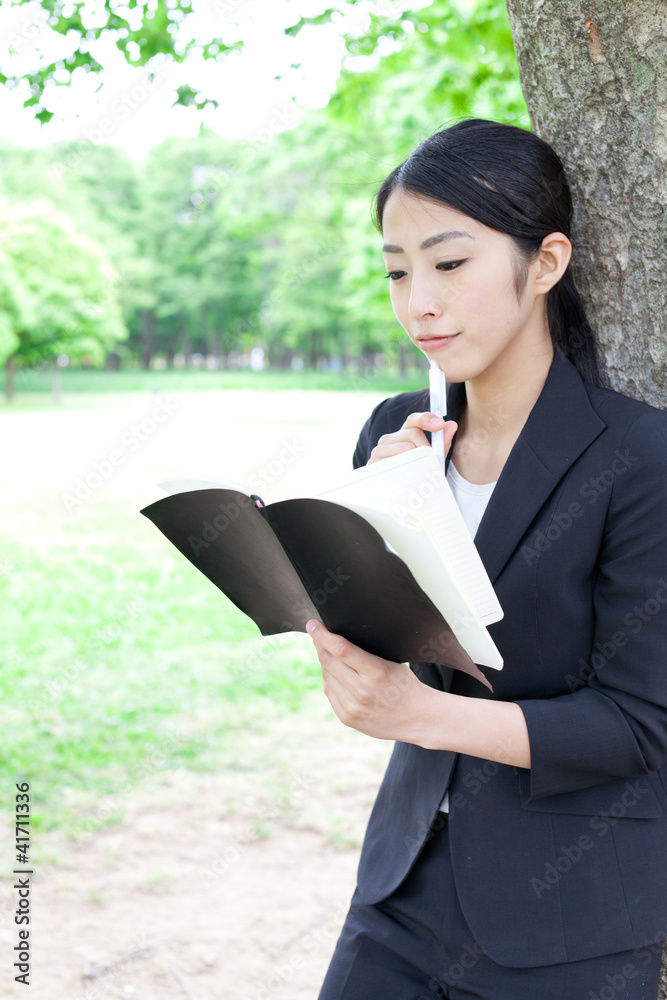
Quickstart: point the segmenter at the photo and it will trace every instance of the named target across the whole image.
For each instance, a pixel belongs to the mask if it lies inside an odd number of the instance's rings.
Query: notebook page
[[[185,473],[167,473],[158,482],[158,486],[168,494],[172,494],[203,489],[222,488],[231,489],[244,494],[249,495],[247,484],[240,484],[234,481],[213,477],[202,476]]]
[[[466,594],[476,613],[485,625],[503,618],[503,612],[450,487],[431,449],[421,446],[353,471],[327,488],[318,490],[318,498],[342,502],[359,503],[391,514],[420,527],[427,533]]]
[[[447,483],[453,507],[441,495],[425,504],[424,511],[417,515],[423,528],[441,552],[445,546],[449,560],[479,617],[486,625],[499,620],[504,616],[502,610],[482,562],[475,547],[476,560],[470,553],[471,535]]]
[[[338,504],[358,513],[382,535],[388,548],[392,549],[399,557],[410,554],[411,570],[415,579],[441,613],[461,644],[476,664],[482,664],[497,669],[502,669],[503,659],[464,591],[458,585],[456,577],[452,574],[453,585],[446,585],[443,579],[444,574],[441,562],[433,559],[433,541],[422,529],[397,521],[395,515],[350,502],[337,499]],[[437,653],[428,652],[424,655],[437,657]]]

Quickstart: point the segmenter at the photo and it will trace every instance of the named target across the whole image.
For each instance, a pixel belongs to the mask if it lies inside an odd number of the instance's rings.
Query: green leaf
[[[312,17],[301,17],[297,23],[289,27],[285,28],[285,34],[289,36],[296,36],[304,26],[311,25],[319,25],[331,22],[332,15],[338,12],[337,8],[329,8],[319,15]]]

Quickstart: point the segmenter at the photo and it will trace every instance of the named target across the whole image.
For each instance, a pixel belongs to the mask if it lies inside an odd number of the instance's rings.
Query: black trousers
[[[444,813],[440,818],[408,877],[390,897],[373,906],[360,903],[356,889],[318,1000],[516,1000],[656,1000],[658,994],[662,944],[549,967],[517,968],[501,966],[488,957],[474,938],[460,909],[451,867],[448,826]]]

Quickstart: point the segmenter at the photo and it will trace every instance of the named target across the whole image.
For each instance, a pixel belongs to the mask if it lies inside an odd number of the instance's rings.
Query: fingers
[[[314,620],[308,620],[306,627],[315,642],[321,665],[330,667],[336,660],[340,660],[356,671],[369,673],[372,668],[370,662],[375,658],[343,637],[331,632],[321,623]]]
[[[379,461],[415,447],[429,446],[430,443],[424,431],[432,432],[444,429],[445,449],[446,455],[459,425],[454,421],[448,421],[430,412],[421,412],[410,414],[399,431],[381,436],[372,451],[367,464]]]
[[[444,428],[444,447],[445,455],[447,455],[451,446],[453,438],[458,428],[458,425],[456,421],[446,421]]]
[[[307,631],[314,640],[319,659],[322,666],[340,673],[337,669],[339,661],[359,674],[368,677],[378,677],[389,662],[368,652],[341,636],[331,632],[320,622],[316,620],[309,620],[306,624]]]
[[[430,431],[443,429],[446,420],[429,411],[425,412],[420,412],[409,414],[404,423],[402,429],[407,428],[419,428]]]

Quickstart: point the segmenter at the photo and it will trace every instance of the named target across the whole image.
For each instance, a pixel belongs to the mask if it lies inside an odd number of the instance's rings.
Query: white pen
[[[430,359],[429,379],[430,397],[430,411],[436,415],[446,419],[446,381],[444,373],[435,359]],[[445,469],[444,434],[444,430],[431,431],[431,445],[444,473]]]

